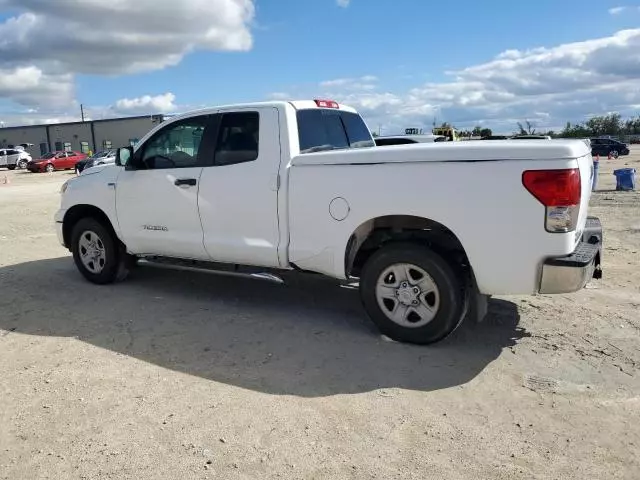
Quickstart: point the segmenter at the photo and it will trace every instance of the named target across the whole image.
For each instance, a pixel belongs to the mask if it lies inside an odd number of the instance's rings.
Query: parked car
[[[630,151],[629,146],[626,144],[617,140],[606,138],[591,138],[592,155],[609,156],[616,158],[620,155],[629,155]]]
[[[399,135],[395,136],[379,136],[374,138],[375,144],[378,146],[384,146],[405,144],[424,143],[442,142],[447,140],[445,136],[441,135]]]
[[[14,170],[17,166],[23,152],[15,149],[0,149],[0,168],[5,167],[10,170]]]
[[[77,162],[86,158],[87,154],[72,151],[68,152],[62,151],[51,152],[41,157],[41,158],[32,160],[27,163],[27,169],[31,172],[50,172],[57,170],[74,169]]]
[[[28,162],[32,160],[32,157],[30,153],[29,153],[25,150],[19,150],[20,155],[17,163],[16,166],[19,169],[26,169]]]
[[[570,293],[582,289],[592,278],[601,276],[602,226],[597,218],[588,216],[593,164],[589,147],[581,140],[429,143],[377,148],[366,124],[354,109],[327,99],[235,105],[200,110],[171,118],[150,131],[136,146],[118,149],[115,167],[93,168],[62,184],[60,209],[54,214],[58,240],[72,252],[76,268],[90,283],[105,284],[124,279],[131,268],[142,265],[277,280],[277,271],[315,272],[352,285],[357,282],[366,312],[382,333],[394,340],[422,344],[437,342],[453,332],[466,316],[478,321],[486,315],[489,295]]]
[[[115,163],[115,150],[107,150],[98,152],[87,158],[76,163],[75,168],[76,174],[80,174],[84,169],[90,168],[94,166],[100,165],[113,164]]]

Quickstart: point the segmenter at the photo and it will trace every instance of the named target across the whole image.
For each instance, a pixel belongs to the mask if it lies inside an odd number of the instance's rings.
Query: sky
[[[561,129],[567,121],[580,122],[594,115],[618,112],[624,117],[640,114],[640,3],[599,0],[538,0],[530,6],[510,0],[437,2],[415,0],[0,0],[0,126],[79,120],[81,103],[88,119],[159,113],[177,113],[200,107],[278,99],[328,98],[357,107],[371,129],[392,135],[410,127],[430,129],[433,122],[449,122],[458,128],[489,127],[496,133],[511,133],[519,122],[529,120],[540,130]]]

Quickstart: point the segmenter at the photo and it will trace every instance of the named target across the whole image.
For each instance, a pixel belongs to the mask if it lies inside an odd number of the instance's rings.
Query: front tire
[[[54,165],[52,164],[47,164],[45,168],[45,171],[48,173],[50,173],[54,171],[55,169]]]
[[[383,334],[396,341],[419,344],[429,344],[442,340],[454,331],[461,322],[464,305],[464,291],[460,278],[449,264],[439,255],[427,248],[413,243],[399,243],[383,247],[374,253],[364,266],[360,280],[360,291],[363,304],[369,316]]]
[[[128,274],[128,260],[125,250],[111,230],[99,221],[93,218],[84,218],[75,224],[72,234],[72,251],[75,264],[82,275],[90,282],[102,285],[124,280]]]

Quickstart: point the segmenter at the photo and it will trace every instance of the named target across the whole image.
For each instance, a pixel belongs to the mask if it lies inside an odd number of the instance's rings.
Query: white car
[[[20,149],[14,148],[8,148],[4,149],[0,149],[0,168],[5,167],[11,170],[18,168],[22,169],[26,168],[27,163],[31,160],[31,156],[25,151]]]
[[[327,100],[247,104],[212,108],[177,116],[155,127],[135,147],[119,148],[115,165],[91,169],[63,184],[60,208],[55,215],[59,242],[71,251],[79,272],[90,282],[104,284],[124,279],[135,263],[274,279],[274,271],[316,272],[343,282],[358,282],[364,308],[383,334],[395,340],[423,344],[444,339],[468,316],[483,318],[490,295],[567,293],[582,289],[591,278],[601,276],[602,228],[597,218],[587,216],[593,167],[590,149],[581,140],[482,142],[445,142],[377,147],[362,118],[352,108]]]
[[[96,166],[105,165],[111,165],[115,163],[116,155],[116,150],[107,150],[98,152],[91,156],[77,163],[75,167],[75,171],[78,176],[84,171],[88,169]]]

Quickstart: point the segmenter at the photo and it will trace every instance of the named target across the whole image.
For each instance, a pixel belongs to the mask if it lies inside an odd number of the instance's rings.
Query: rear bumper
[[[546,260],[543,265],[539,293],[548,294],[570,293],[582,289],[593,278],[602,278],[601,256],[603,241],[602,227],[599,219],[595,217],[588,217],[581,241],[571,255],[563,257],[555,257]]]

